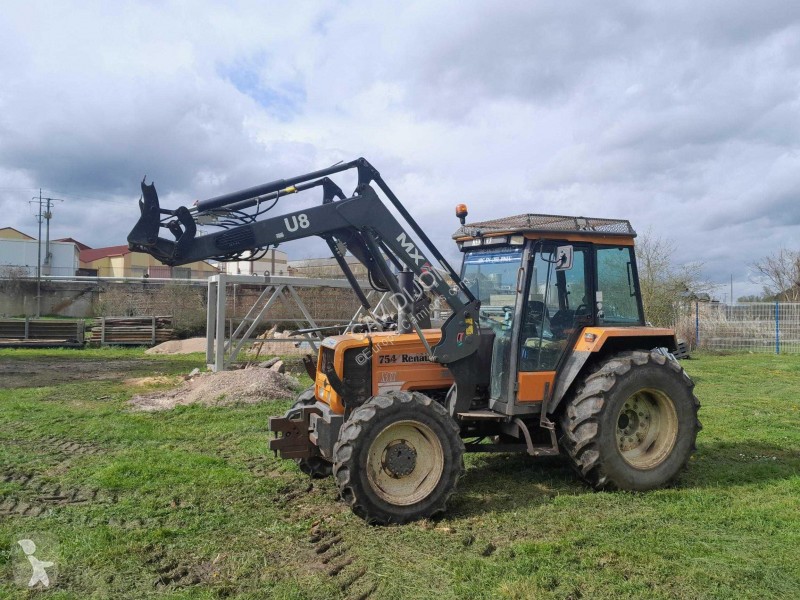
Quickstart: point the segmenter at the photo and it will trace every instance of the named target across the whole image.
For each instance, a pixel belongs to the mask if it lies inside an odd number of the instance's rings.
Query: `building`
[[[65,238],[61,238],[53,241],[60,242],[69,242],[73,243],[81,250],[86,250],[92,248],[85,244],[81,243],[81,242],[70,237]]]
[[[130,251],[127,245],[99,248],[87,248],[80,251],[80,274],[92,276],[109,277],[171,278],[182,279],[204,279],[219,272],[216,267],[205,261],[198,261],[184,265],[173,267],[167,266],[148,254]]]
[[[40,259],[41,261],[41,274],[56,276],[74,276],[79,268],[79,248],[71,241],[50,241],[48,245],[44,242],[40,245],[36,239],[11,227],[0,228],[0,275],[14,275],[20,277],[36,277]]]
[[[0,229],[0,239],[11,239],[32,240],[36,239],[11,227],[4,227]]]
[[[240,275],[255,275],[262,276],[266,275],[283,276],[288,275],[288,258],[286,253],[273,248],[268,250],[264,256],[254,261],[250,261],[244,260],[219,263],[220,268],[227,274]]]
[[[64,276],[139,277],[195,279],[204,279],[219,272],[217,267],[205,261],[198,261],[177,267],[169,267],[146,253],[130,252],[127,245],[93,248],[70,237],[54,240],[40,245],[36,239],[11,227],[2,227],[0,231],[0,276],[36,277],[41,249],[41,274],[47,276]],[[277,256],[275,265],[281,264],[281,257]],[[284,253],[282,260],[285,266],[286,261]]]

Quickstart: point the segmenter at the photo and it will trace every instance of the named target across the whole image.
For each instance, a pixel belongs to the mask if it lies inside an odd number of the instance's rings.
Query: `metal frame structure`
[[[236,360],[238,354],[259,326],[268,316],[270,308],[279,302],[290,309],[296,308],[303,315],[293,321],[309,330],[301,335],[301,339],[308,342],[314,350],[323,338],[325,329],[319,325],[320,320],[314,318],[297,292],[297,288],[325,288],[352,289],[348,280],[292,277],[285,277],[218,274],[208,278],[207,330],[206,362],[212,371],[223,371]],[[225,327],[227,319],[227,288],[229,284],[261,285],[265,287],[243,319],[226,340]],[[362,306],[348,322],[343,320],[341,324],[348,333],[366,312]],[[375,310],[384,305],[389,295],[385,293],[378,299]],[[281,342],[298,342],[296,338],[273,338],[268,341]],[[368,297],[378,292],[368,291]]]

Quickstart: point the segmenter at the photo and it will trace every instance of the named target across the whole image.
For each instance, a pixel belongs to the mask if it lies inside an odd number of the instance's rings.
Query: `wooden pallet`
[[[0,319],[0,346],[7,347],[80,347],[84,344],[85,336],[85,324],[83,320],[70,320],[38,319],[24,318],[26,319]]]
[[[102,317],[99,323],[92,327],[89,338],[90,342],[102,345],[140,345],[153,346],[175,338],[171,316],[154,316],[152,317]]]

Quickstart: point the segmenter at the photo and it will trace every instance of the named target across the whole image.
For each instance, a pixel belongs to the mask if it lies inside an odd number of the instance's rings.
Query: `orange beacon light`
[[[468,215],[468,210],[466,204],[458,204],[456,207],[456,215],[459,219],[461,224],[463,225],[465,224],[465,220]]]

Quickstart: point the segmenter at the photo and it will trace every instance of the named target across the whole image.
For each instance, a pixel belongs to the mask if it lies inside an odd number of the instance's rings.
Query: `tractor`
[[[284,416],[270,418],[270,448],[314,478],[333,476],[342,499],[362,518],[374,524],[400,524],[442,513],[464,471],[464,452],[522,452],[534,457],[563,455],[583,481],[595,489],[652,490],[672,482],[689,462],[700,427],[694,385],[672,353],[678,348],[673,330],[650,326],[645,320],[634,248],[635,232],[627,220],[528,214],[469,224],[466,205],[455,207],[461,225],[452,237],[462,255],[461,270],[455,270],[369,162],[361,158],[328,168],[221,196],[172,210],[161,209],[155,187],[142,182],[141,217],[127,239],[132,250],[147,252],[170,266],[202,259],[235,260],[250,258],[281,243],[316,236],[325,240],[367,315],[355,330],[322,339],[317,356],[306,361],[313,385],[303,392]],[[388,317],[376,313],[344,256],[349,252],[367,268],[369,286],[390,295],[397,313]],[[321,205],[269,218],[262,217],[282,198],[316,188],[323,190]],[[349,196],[328,176],[355,169],[359,183]],[[450,314],[441,325],[432,320],[431,298],[446,305]],[[197,224],[219,227],[219,231],[199,235]],[[159,237],[160,228],[167,229],[174,239]]]

